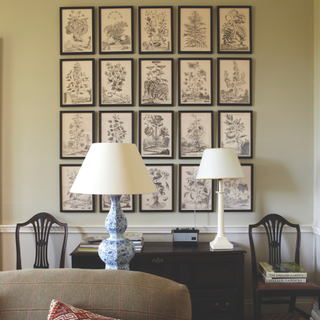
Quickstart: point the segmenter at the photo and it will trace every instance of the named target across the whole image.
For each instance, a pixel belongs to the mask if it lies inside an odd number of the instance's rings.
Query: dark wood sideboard
[[[197,244],[175,244],[168,242],[145,242],[144,246],[141,252],[137,253],[130,263],[130,270],[146,272],[170,279],[180,283],[186,284],[189,288],[192,302],[193,320],[217,319],[244,320],[244,254],[247,252],[234,243],[234,250],[212,250],[207,242],[201,242]],[[78,252],[76,248],[71,254],[73,268],[103,269],[105,266],[96,252]]]

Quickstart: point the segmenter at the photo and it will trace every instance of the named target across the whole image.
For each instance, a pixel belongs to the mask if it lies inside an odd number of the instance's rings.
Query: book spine
[[[305,283],[306,281],[306,280],[304,277],[303,279],[299,278],[290,278],[282,279],[284,278],[279,279],[271,278],[264,278],[265,283]]]
[[[289,273],[283,272],[273,272],[272,270],[266,263],[260,262],[258,269],[261,273],[265,275],[266,278],[294,278],[292,277],[301,278],[305,278],[307,277],[307,273],[299,272],[287,272]]]

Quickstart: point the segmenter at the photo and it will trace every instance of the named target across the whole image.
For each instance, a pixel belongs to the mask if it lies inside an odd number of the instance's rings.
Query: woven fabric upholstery
[[[267,314],[262,317],[262,320],[304,320],[306,319],[299,314],[295,312],[294,313],[290,313],[272,314]]]
[[[58,269],[29,269],[23,270],[0,272],[0,320],[42,320],[47,318],[51,301],[55,299],[78,308],[84,309],[100,315],[127,320],[144,320],[191,319],[191,306],[190,295],[187,287],[170,280],[142,272],[111,270]]]

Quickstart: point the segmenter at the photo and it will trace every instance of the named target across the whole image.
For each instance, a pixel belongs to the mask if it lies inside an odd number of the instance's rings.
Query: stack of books
[[[274,264],[270,264],[266,262],[259,262],[258,270],[262,275],[265,283],[305,283],[307,276],[307,272],[297,264],[293,262],[283,262]]]
[[[320,320],[320,310],[313,310],[312,309],[311,314],[310,320]]]

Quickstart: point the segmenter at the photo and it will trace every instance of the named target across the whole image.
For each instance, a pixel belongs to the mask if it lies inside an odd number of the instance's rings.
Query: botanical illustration
[[[94,211],[93,199],[92,195],[85,194],[71,193],[70,190],[75,180],[80,168],[80,165],[60,165],[60,175],[61,179],[60,183],[61,193],[61,200],[60,198],[61,206],[61,211]]]
[[[133,195],[122,195],[120,199],[120,205],[121,207],[124,212],[133,212],[134,210],[134,208]],[[111,200],[109,196],[110,195],[102,195],[101,198],[101,205],[100,210],[101,212],[108,211],[110,210],[111,206]]]
[[[71,8],[73,9],[65,8],[60,8],[61,12],[61,54],[88,53],[94,53],[93,38],[93,8]]]
[[[61,95],[62,101],[62,105],[94,105],[93,92],[93,59],[87,59],[85,60],[61,60],[61,72],[62,90]]]
[[[172,90],[172,75],[173,61],[172,59],[156,60],[152,60],[140,59],[140,105],[173,105]]]
[[[83,158],[86,156],[93,141],[93,130],[94,112],[61,112],[61,158]]]
[[[213,114],[212,111],[204,112],[186,112],[183,111],[179,112],[180,134],[180,158],[188,158],[201,157],[205,149],[212,148],[213,145],[212,138],[213,127],[212,129]]]
[[[147,168],[154,183],[158,191],[150,194],[143,194],[140,199],[141,211],[173,211],[173,165],[147,165]]]
[[[172,158],[172,130],[173,112],[169,111],[170,112],[140,112],[140,150],[142,157],[159,157]]]
[[[212,105],[212,86],[211,59],[194,60],[188,59],[180,59],[180,82],[179,105]]]
[[[180,165],[180,206],[179,211],[195,211],[193,210],[202,211],[213,211],[212,196],[212,180],[196,180],[197,175],[199,167],[198,165]]]
[[[224,209],[231,211],[252,211],[252,189],[253,191],[252,184],[252,171],[253,167],[249,164],[250,165],[242,165],[243,173],[244,171],[245,178],[237,179],[223,179],[224,202]]]
[[[141,7],[139,12],[140,24],[140,53],[151,52],[172,52],[172,28],[171,24],[172,14],[172,7],[168,7],[146,8]]]
[[[250,77],[251,73],[251,66],[250,59],[241,59],[237,60],[229,59],[218,59],[219,67],[219,103],[224,104],[230,104],[251,105],[251,81]]]
[[[103,53],[122,52],[127,53],[133,51],[132,36],[132,7],[123,7],[115,8],[102,7],[100,10],[100,52]]]
[[[133,111],[127,111],[123,112],[119,111],[118,112],[106,111],[100,111],[100,142],[117,143],[133,143]]]
[[[234,148],[239,158],[240,157],[251,157],[251,147],[252,143],[251,138],[251,122],[252,112],[219,112],[220,140],[220,146],[223,148]]]
[[[112,59],[108,60],[104,59],[100,59],[100,105],[133,105],[133,86],[132,81],[133,61],[132,59],[124,60],[116,60]]]

